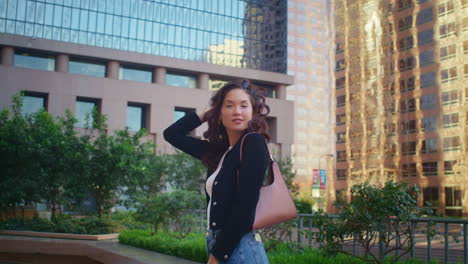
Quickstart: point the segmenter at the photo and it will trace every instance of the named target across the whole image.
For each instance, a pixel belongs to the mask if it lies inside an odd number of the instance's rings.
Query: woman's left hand
[[[210,254],[210,256],[207,264],[218,264],[219,262],[214,256]]]

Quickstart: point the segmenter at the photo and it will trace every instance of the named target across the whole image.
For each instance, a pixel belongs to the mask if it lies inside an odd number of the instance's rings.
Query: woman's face
[[[251,101],[249,96],[244,90],[240,89],[234,89],[229,91],[225,97],[221,109],[221,113],[220,115],[221,121],[225,127],[228,134],[234,132],[241,132],[245,130],[248,126],[248,122],[252,119],[252,114],[253,110]]]

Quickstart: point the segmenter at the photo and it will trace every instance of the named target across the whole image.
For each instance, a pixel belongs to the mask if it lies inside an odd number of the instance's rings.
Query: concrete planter
[[[57,238],[66,239],[89,240],[106,240],[117,239],[119,235],[119,233],[106,234],[97,235],[77,234],[57,233],[43,232],[27,231],[5,230],[0,230],[0,235],[10,235],[23,236],[36,237]]]

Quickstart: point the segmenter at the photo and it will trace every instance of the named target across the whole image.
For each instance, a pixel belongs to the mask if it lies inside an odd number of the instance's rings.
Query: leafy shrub
[[[148,224],[145,223],[136,219],[135,218],[135,213],[133,212],[115,212],[110,215],[111,220],[115,222],[122,226],[123,228],[128,229],[145,229],[149,228]]]
[[[302,198],[293,199],[296,206],[298,213],[305,214],[311,214],[312,212],[312,204],[309,200]]]

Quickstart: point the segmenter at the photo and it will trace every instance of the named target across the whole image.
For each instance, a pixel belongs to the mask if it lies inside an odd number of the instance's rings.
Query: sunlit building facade
[[[271,127],[272,148],[278,156],[290,156],[293,139],[293,103],[286,100],[286,87],[292,84],[293,78],[286,74],[286,1],[196,0],[161,1],[135,0],[107,1],[103,0],[55,1],[0,0],[0,78],[2,85],[0,92],[0,104],[2,108],[9,105],[12,95],[24,91],[24,114],[44,109],[55,115],[64,115],[66,109],[70,109],[78,120],[77,127],[85,127],[90,124],[85,117],[95,106],[100,113],[108,115],[109,131],[128,127],[132,132],[144,128],[156,142],[158,151],[164,152],[173,151],[161,135],[163,129],[188,112],[206,109],[209,100],[215,90],[228,81],[245,78],[267,89],[271,113],[268,121]],[[200,137],[206,127],[202,127],[193,134]],[[274,35],[270,35],[270,27],[275,29]]]
[[[336,35],[334,104],[335,108],[336,158],[336,176],[334,180],[335,194],[349,196],[349,189],[352,184],[368,181],[377,185],[389,180],[404,181],[418,186],[422,192],[421,205],[428,201],[437,213],[449,216],[466,216],[468,212],[468,141],[468,63],[468,0],[431,1],[415,0],[377,1],[367,0],[335,1],[335,25]]]

